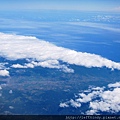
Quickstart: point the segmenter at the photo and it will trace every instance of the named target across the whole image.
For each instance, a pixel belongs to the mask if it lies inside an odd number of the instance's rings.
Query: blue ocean
[[[0,114],[25,115],[76,115],[120,115],[120,103],[119,99],[120,95],[120,23],[120,13],[100,12],[89,12],[56,10],[27,10],[25,11],[0,11],[0,84]]]

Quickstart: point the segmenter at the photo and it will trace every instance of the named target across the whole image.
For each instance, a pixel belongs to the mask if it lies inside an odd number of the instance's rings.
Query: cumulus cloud
[[[60,103],[59,107],[65,108],[66,107],[73,106],[71,107],[77,108],[81,107],[81,103],[73,100],[72,98],[71,100],[63,103]]]
[[[60,69],[65,72],[68,73],[74,73],[74,70],[69,68],[65,65],[60,65],[58,61],[56,60],[48,60],[41,62],[37,62],[33,61],[29,63],[25,63],[24,65],[17,64],[14,64],[10,67],[17,68],[33,68],[37,66],[40,66],[46,68],[46,67],[49,68],[55,68]]]
[[[76,101],[84,103],[86,103],[90,101],[100,93],[100,91],[92,91],[94,92],[90,93],[87,95],[83,93],[79,94],[80,98],[76,99]]]
[[[109,88],[114,87],[120,87],[120,82],[117,82],[113,84],[108,84],[108,86]]]
[[[72,99],[70,101],[71,106],[76,108],[81,107],[81,104],[79,102],[75,101]]]
[[[10,67],[17,68],[34,68],[33,64],[27,63],[29,64],[22,65],[18,64],[14,64]]]
[[[120,112],[120,84],[119,82],[117,82],[113,84],[108,84],[108,87],[101,87],[91,88],[91,91],[88,93],[80,93],[78,94],[78,98],[75,98],[75,100],[72,99],[66,102],[65,103],[65,104],[69,104],[69,106],[77,108],[78,106],[78,108],[82,107],[82,103],[86,103],[90,104],[88,106],[88,110],[83,114],[93,115],[100,114],[100,112],[104,112],[113,113]],[[64,103],[65,102],[61,103],[64,104]]]
[[[0,70],[0,76],[9,76],[9,71],[5,70]]]
[[[74,72],[73,70],[69,68],[65,65],[60,65],[62,64],[58,61],[62,61],[64,63],[72,64],[81,66],[90,67],[88,68],[95,67],[106,67],[112,69],[116,69],[120,70],[120,64],[102,57],[98,55],[87,53],[78,52],[76,51],[61,47],[55,46],[55,45],[45,41],[38,39],[34,37],[28,36],[12,35],[8,34],[0,33],[0,45],[1,43],[0,52],[0,56],[5,57],[5,58],[10,60],[25,59],[32,59],[34,60],[30,63],[27,63],[24,65],[17,64],[12,66],[12,67],[17,68],[34,68],[34,66],[39,66],[53,68],[60,68],[67,72]],[[36,60],[37,62],[37,63],[35,62]]]
[[[68,107],[70,106],[65,103],[60,103],[59,107],[65,108],[63,107]]]
[[[6,69],[5,65],[9,63],[0,63],[0,76],[9,76],[9,71],[7,70]]]
[[[90,108],[97,111],[108,112],[113,112],[111,113],[118,112],[120,111],[120,99],[119,101],[120,95],[120,88],[115,88],[115,89],[102,92],[102,94],[99,94],[100,98],[100,101],[94,101],[90,102]]]

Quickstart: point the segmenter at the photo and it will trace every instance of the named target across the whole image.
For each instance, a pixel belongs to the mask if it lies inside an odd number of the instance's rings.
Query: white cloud
[[[103,112],[106,111],[104,112],[109,112],[110,108],[110,104],[106,102],[100,101],[101,102],[95,101],[94,102],[90,102],[90,109],[91,107],[93,111],[94,110],[97,112],[99,110]]]
[[[74,70],[69,68],[68,67],[64,65],[60,65],[58,61],[56,60],[45,60],[47,61],[39,62],[35,62],[33,61],[29,63],[25,63],[24,65],[16,64],[14,64],[10,67],[17,68],[33,68],[37,66],[40,66],[46,68],[44,67],[51,68],[55,68],[60,69],[65,72],[68,73],[74,73]]]
[[[119,100],[120,96],[120,88],[116,88],[114,89],[110,91],[110,90],[102,92],[102,94],[100,94],[100,98],[101,100],[100,101],[96,101],[90,102],[90,108],[94,110],[105,112],[114,112],[112,113],[117,112],[119,112],[120,110],[120,98]]]
[[[12,94],[13,92],[14,91],[10,90],[9,93]]]
[[[105,87],[96,87],[92,88],[92,90],[94,90],[103,91]]]
[[[7,71],[5,65],[9,63],[0,63],[0,76],[9,76],[9,71]]]
[[[116,69],[120,70],[120,64],[102,57],[98,55],[87,53],[78,52],[76,51],[61,47],[58,47],[48,42],[41,40],[38,39],[34,37],[29,36],[12,35],[1,33],[0,34],[0,45],[1,43],[0,52],[0,56],[4,57],[10,60],[25,59],[33,59],[33,61],[24,65],[17,64],[12,66],[12,67],[19,68],[34,68],[34,66],[39,66],[52,68],[56,68],[61,69],[66,72],[73,72],[75,71],[69,68],[64,64],[61,65],[60,61],[70,64],[71,64],[88,67],[90,68],[93,67],[104,67],[104,66],[111,69]],[[36,60],[37,62],[37,63],[35,62]]]
[[[61,64],[60,69],[67,73],[74,73],[74,70],[70,68],[66,67],[68,66],[62,65]]]
[[[5,70],[0,70],[0,76],[9,76],[9,71]]]
[[[100,91],[92,91],[94,92],[90,93],[87,95],[83,93],[79,94],[80,98],[76,99],[76,101],[84,103],[86,103],[90,101],[98,95],[99,95]]]
[[[60,103],[59,107],[65,108],[66,107],[73,106],[71,107],[77,108],[81,107],[81,104],[79,102],[75,101],[72,99],[71,100],[63,103]]]
[[[120,82],[117,82],[113,84],[108,84],[108,86],[109,88],[114,87],[120,87]]]
[[[60,103],[59,107],[66,108],[64,107],[68,107],[70,106],[65,103]]]
[[[26,68],[28,67],[18,64],[14,64],[10,67],[17,68]]]
[[[75,101],[72,99],[70,101],[71,106],[77,108],[81,107],[81,104],[79,102]]]
[[[82,103],[86,103],[90,104],[88,106],[88,110],[84,112],[84,114],[91,115],[101,114],[100,113],[100,112],[104,112],[113,113],[120,112],[120,85],[119,87],[120,83],[118,82],[114,84],[108,84],[108,87],[101,87],[91,88],[91,89],[90,93],[79,93],[77,97],[79,98],[75,98],[75,100],[72,99],[64,103],[73,103],[68,105],[74,107],[77,107],[77,105],[80,107],[82,107]]]
[[[90,110],[86,112],[86,115],[97,115],[97,110]]]

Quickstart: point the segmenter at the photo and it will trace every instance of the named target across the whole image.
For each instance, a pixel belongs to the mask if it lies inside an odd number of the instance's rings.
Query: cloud
[[[117,82],[113,84],[108,84],[108,86],[109,88],[114,87],[120,87],[120,82]]]
[[[71,107],[77,108],[81,107],[81,103],[73,100],[72,98],[71,100],[63,103],[60,103],[59,107],[65,108],[66,107],[73,106]]]
[[[9,109],[14,109],[14,107],[13,106],[9,106]]]
[[[9,63],[0,63],[0,76],[9,76],[9,71],[7,70],[6,69],[5,65]]]
[[[91,91],[88,93],[80,93],[78,94],[78,98],[75,98],[75,100],[72,99],[66,102],[65,103],[65,104],[69,104],[69,106],[77,108],[75,107],[79,107],[78,108],[82,107],[82,103],[88,103],[88,110],[84,112],[84,114],[93,115],[100,114],[102,112],[115,113],[120,112],[120,99],[119,101],[120,95],[120,83],[118,82],[117,82],[113,84],[108,84],[108,87],[101,87],[91,88]],[[61,103],[64,104],[64,103],[65,102]]]
[[[84,26],[95,28],[107,30],[115,32],[120,32],[120,29],[116,27],[114,27],[110,25],[103,24],[99,23],[85,22],[69,22],[71,23],[67,23],[71,25]]]
[[[70,106],[65,103],[60,103],[59,107],[66,108],[64,107],[68,107]]]
[[[14,91],[10,90],[9,93],[12,94],[13,92]]]
[[[79,102],[75,101],[72,99],[70,101],[71,106],[76,108],[81,107],[81,104]]]
[[[34,68],[33,64],[27,63],[29,64],[22,65],[18,64],[14,64],[10,67],[17,68]]]
[[[36,66],[40,66],[44,67],[61,69],[66,72],[74,72],[74,70],[70,68],[65,64],[64,63],[76,65],[88,67],[88,68],[95,67],[106,67],[112,69],[116,69],[120,70],[120,64],[102,57],[99,55],[94,54],[86,53],[79,52],[65,48],[56,46],[55,45],[45,41],[38,39],[35,37],[27,36],[15,35],[0,33],[0,45],[1,43],[0,52],[0,56],[1,56],[9,60],[28,59],[33,59],[30,62],[23,65],[17,64],[12,66],[12,67],[17,68],[33,68]],[[60,63],[61,60],[63,63]],[[2,70],[1,72],[3,72]],[[7,74],[7,71],[6,72]]]
[[[26,68],[28,67],[18,64],[14,64],[10,67],[17,68]]]
[[[99,94],[99,91],[92,91],[94,92],[90,93],[87,95],[83,93],[79,94],[80,98],[76,99],[76,101],[84,103],[86,103],[90,101],[96,96]]]
[[[46,68],[46,67],[49,68],[54,68],[59,69],[67,73],[74,73],[74,70],[69,68],[68,67],[64,65],[60,65],[58,61],[56,60],[48,60],[41,62],[37,62],[33,61],[29,63],[25,63],[24,65],[16,64],[14,64],[10,67],[17,68],[33,68],[37,66],[40,66]]]
[[[95,87],[90,89],[95,90],[103,91],[105,87]]]
[[[98,111],[107,112],[112,112],[110,113],[119,112],[120,110],[120,99],[119,101],[120,95],[120,88],[115,88],[112,90],[110,90],[102,92],[102,94],[99,94],[100,98],[100,101],[94,101],[90,102],[90,106],[89,107],[94,110]]]
[[[85,113],[88,115],[98,115],[96,114],[97,110],[90,110]]]
[[[9,76],[9,71],[5,70],[0,70],[0,76]]]

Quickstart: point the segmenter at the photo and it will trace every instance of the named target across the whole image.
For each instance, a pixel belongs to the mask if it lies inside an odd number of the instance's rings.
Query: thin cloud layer
[[[90,27],[97,28],[110,31],[116,32],[120,32],[120,29],[116,27],[110,26],[109,24],[109,26],[105,24],[98,23],[86,22],[70,22],[69,24],[71,25],[84,26]]]
[[[69,106],[73,107],[78,108],[82,107],[83,103],[88,103],[88,111],[87,111],[83,114],[93,115],[100,114],[102,112],[115,113],[120,112],[120,99],[119,101],[120,95],[120,83],[118,82],[117,82],[113,84],[108,84],[108,86],[106,87],[101,87],[91,88],[91,89],[87,94],[86,92],[80,93],[78,95],[76,99],[75,97],[75,100],[72,99],[66,102],[61,102],[59,106],[60,107],[64,108],[67,107],[71,107]]]
[[[64,71],[73,73],[75,71],[72,69],[68,68],[68,66],[63,63],[66,63],[71,64],[88,67],[88,68],[95,67],[106,67],[112,69],[116,69],[120,70],[120,64],[102,57],[98,55],[87,53],[78,52],[76,51],[61,47],[55,46],[55,45],[45,41],[38,39],[35,37],[28,36],[12,35],[8,34],[0,33],[0,45],[1,43],[0,52],[0,56],[5,58],[9,60],[28,59],[33,59],[30,62],[23,65],[17,64],[12,66],[12,67],[17,68],[33,68],[36,66],[40,66],[44,67],[61,69]],[[58,61],[62,61],[63,62],[62,64]],[[3,72],[2,70],[1,72]]]

